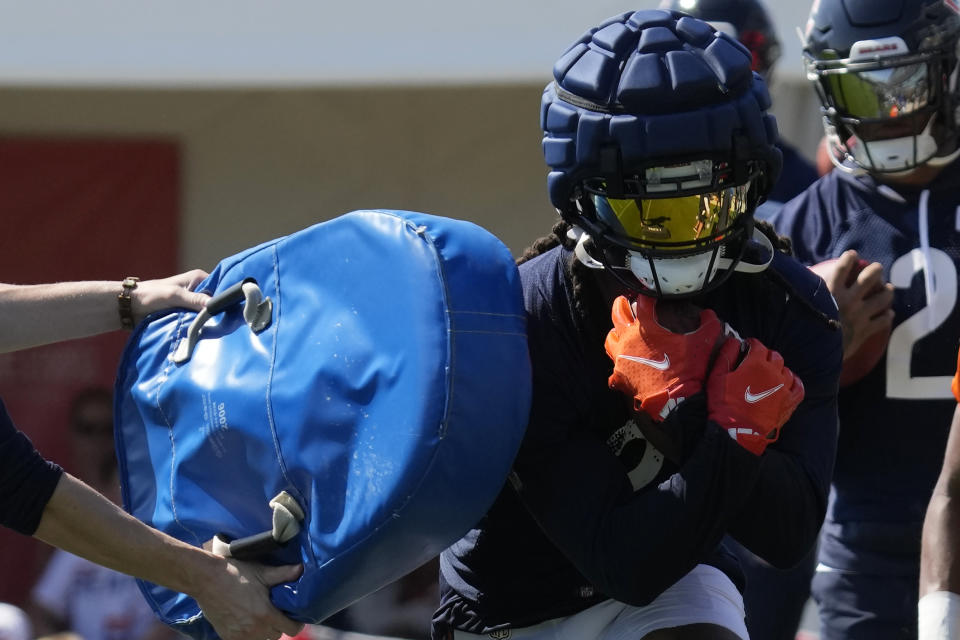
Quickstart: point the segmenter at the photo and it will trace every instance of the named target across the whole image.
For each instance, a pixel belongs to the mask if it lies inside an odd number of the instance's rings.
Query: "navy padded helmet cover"
[[[617,15],[585,34],[566,50],[554,67],[554,80],[544,89],[539,120],[544,134],[542,143],[545,160],[549,166],[548,189],[552,204],[562,210],[568,205],[574,188],[580,180],[605,174],[601,162],[601,150],[617,149],[624,171],[654,160],[729,153],[736,147],[739,158],[763,161],[768,185],[779,175],[781,160],[775,145],[778,133],[774,117],[766,112],[771,101],[763,78],[751,71],[751,53],[741,44],[702,21],[668,10],[645,10]]]

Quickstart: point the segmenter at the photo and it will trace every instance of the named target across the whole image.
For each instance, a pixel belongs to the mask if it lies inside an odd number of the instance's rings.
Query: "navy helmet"
[[[679,11],[705,21],[741,42],[751,52],[752,69],[760,73],[768,80],[773,67],[780,56],[780,43],[774,26],[764,5],[758,0],[662,0],[659,8]]]
[[[814,3],[805,31],[804,55],[808,78],[813,82],[822,104],[824,125],[834,161],[841,166],[876,173],[909,171],[925,163],[944,164],[956,158],[958,145],[957,47],[960,34],[960,16],[956,0],[820,0]]]
[[[648,10],[621,14],[592,29],[571,45],[554,66],[554,79],[543,92],[540,120],[544,134],[542,146],[550,170],[547,181],[550,200],[578,237],[577,257],[588,266],[607,269],[638,292],[661,297],[685,297],[717,287],[739,264],[745,247],[752,237],[754,211],[775,182],[782,167],[775,120],[767,111],[771,103],[764,80],[751,70],[751,54],[740,42],[704,22],[671,10]]]

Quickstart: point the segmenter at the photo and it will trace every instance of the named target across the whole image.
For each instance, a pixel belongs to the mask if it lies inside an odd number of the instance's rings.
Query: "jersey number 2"
[[[949,317],[955,305],[957,297],[957,274],[953,261],[946,253],[930,247],[929,253],[932,264],[926,267],[931,270],[934,292],[925,306],[896,327],[892,333],[888,344],[886,358],[886,394],[889,398],[912,399],[952,399],[951,386],[952,375],[911,377],[911,362],[915,343],[931,333]],[[915,274],[922,272],[924,261],[923,254],[918,248],[894,261],[890,273],[890,281],[897,289],[910,289]]]

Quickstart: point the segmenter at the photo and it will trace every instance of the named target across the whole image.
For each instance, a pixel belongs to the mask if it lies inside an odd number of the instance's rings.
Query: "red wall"
[[[0,282],[24,284],[71,280],[119,280],[128,274],[146,278],[173,275],[178,269],[179,149],[173,141],[130,139],[94,139],[0,138],[0,264]],[[69,470],[71,465],[66,435],[68,406],[74,392],[94,384],[111,387],[126,335],[121,331],[101,336],[0,355],[0,393],[15,423],[29,436],[40,451]],[[22,605],[49,552],[47,545],[0,527],[0,600]]]

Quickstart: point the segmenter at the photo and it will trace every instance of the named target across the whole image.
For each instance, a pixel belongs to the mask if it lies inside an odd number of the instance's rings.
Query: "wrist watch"
[[[128,330],[132,330],[134,326],[134,320],[132,310],[132,292],[138,286],[139,278],[127,276],[122,282],[122,286],[121,291],[118,296],[118,310],[120,317],[122,327]]]

